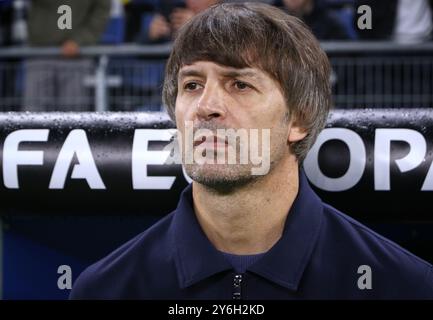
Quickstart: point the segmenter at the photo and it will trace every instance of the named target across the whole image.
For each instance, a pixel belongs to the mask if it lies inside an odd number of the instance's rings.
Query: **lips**
[[[215,146],[219,144],[222,145],[228,145],[228,141],[227,137],[225,138],[220,137],[216,136],[203,136],[198,139],[194,140],[194,144],[193,142],[194,147],[196,147],[204,143],[211,144],[212,144],[212,140]]]

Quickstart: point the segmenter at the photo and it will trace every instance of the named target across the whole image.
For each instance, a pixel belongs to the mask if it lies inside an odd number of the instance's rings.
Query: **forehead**
[[[255,67],[237,68],[229,66],[218,64],[214,62],[208,61],[198,61],[191,64],[182,66],[179,71],[178,76],[179,79],[190,76],[200,76],[205,77],[211,73],[227,77],[247,77],[259,81],[263,81],[272,80],[265,72],[260,69]]]

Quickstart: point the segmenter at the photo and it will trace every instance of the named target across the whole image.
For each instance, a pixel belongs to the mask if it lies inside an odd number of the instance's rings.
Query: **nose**
[[[220,88],[218,84],[209,84],[204,87],[202,94],[198,101],[196,111],[197,119],[207,121],[212,120],[215,118],[225,118],[226,114],[226,109],[224,101],[224,95],[223,88]]]

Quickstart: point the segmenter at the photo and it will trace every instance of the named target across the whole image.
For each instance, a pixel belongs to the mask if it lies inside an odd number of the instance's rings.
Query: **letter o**
[[[321,189],[328,191],[342,191],[350,189],[358,183],[364,173],[366,162],[366,151],[362,138],[355,132],[345,128],[327,128],[320,133],[315,143],[307,155],[304,161],[304,167],[306,175],[312,184]],[[343,141],[348,147],[350,155],[350,163],[347,171],[343,176],[336,178],[331,178],[324,175],[320,168],[318,158],[321,146],[326,142],[335,139]]]

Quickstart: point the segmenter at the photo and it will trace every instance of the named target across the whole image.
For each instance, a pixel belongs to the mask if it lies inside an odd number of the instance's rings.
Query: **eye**
[[[199,84],[195,82],[189,82],[184,85],[184,90],[188,91],[192,91],[196,90],[199,86]]]
[[[239,82],[238,80],[234,82],[234,86],[237,87],[235,88],[241,91],[245,91],[247,89],[251,88],[247,83],[240,81]]]

